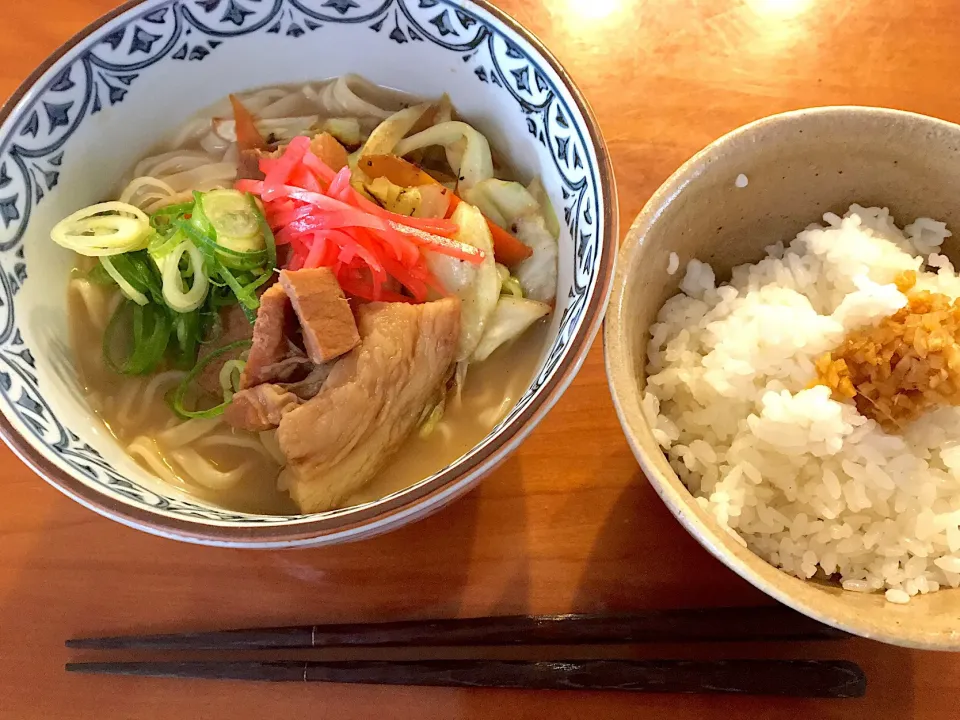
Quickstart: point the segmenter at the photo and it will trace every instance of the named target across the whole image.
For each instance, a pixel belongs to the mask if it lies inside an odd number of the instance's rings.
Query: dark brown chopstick
[[[574,690],[615,690],[654,693],[692,693],[770,695],[801,697],[846,698],[863,697],[866,689],[866,678],[860,667],[851,662],[831,660],[729,660],[713,661],[653,660],[637,661],[603,660],[560,662],[537,662],[482,660],[463,661],[389,662],[378,661],[324,662],[120,662],[66,664],[68,672],[178,678],[252,680],[279,682],[319,682],[456,687]]]
[[[755,608],[730,608],[654,611],[622,616],[592,615],[517,616],[356,624],[302,626],[192,633],[70,639],[66,647],[81,649],[225,650],[251,650],[284,648],[453,646],[678,642],[722,642],[838,639],[848,637],[846,633],[827,626],[782,606],[766,606]]]

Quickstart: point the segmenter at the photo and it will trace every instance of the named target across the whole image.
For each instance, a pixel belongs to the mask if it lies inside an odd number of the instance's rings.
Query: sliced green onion
[[[272,270],[277,267],[277,254],[275,237],[270,227],[253,194],[247,192],[247,196],[252,207],[258,218],[262,235],[264,239],[267,255],[267,261],[268,269]]]
[[[188,313],[177,313],[174,318],[173,325],[177,343],[177,355],[175,361],[177,368],[190,369],[196,361],[198,350],[202,335],[204,324],[203,312],[199,311]]]
[[[145,296],[153,297],[154,302],[162,304],[161,281],[155,267],[143,250],[110,257],[109,262],[113,269],[117,273],[134,289]],[[108,272],[105,266],[103,271]]]
[[[122,293],[129,299],[141,306],[149,304],[149,298],[132,286],[116,268],[107,256],[104,256],[99,259],[102,266],[119,287]]]
[[[165,235],[157,232],[152,235],[148,243],[147,248],[148,253],[156,260],[172,251],[179,243],[183,242],[186,238],[184,234],[171,226],[172,231]]]
[[[196,202],[189,202],[166,206],[158,209],[150,215],[150,223],[153,228],[157,230],[162,230],[169,226],[173,219],[180,217],[191,212]]]
[[[260,230],[259,213],[251,210],[246,194],[232,189],[220,189],[203,193],[198,201],[204,214],[214,229],[218,244],[236,252],[253,252],[263,249],[264,239]]]
[[[267,269],[262,273],[250,282],[244,285],[244,290],[254,293],[262,286],[271,279],[276,271],[272,269]],[[259,305],[259,299],[258,301],[258,307]]]
[[[170,318],[162,305],[151,304],[141,306],[126,300],[115,311],[108,324],[103,336],[102,352],[105,365],[115,373],[127,375],[141,375],[151,373],[162,360],[170,337],[171,325]],[[124,316],[129,310],[132,323],[131,354],[125,360],[119,361],[114,359],[113,354],[123,322]]]
[[[102,264],[98,262],[83,278],[96,285],[107,286],[116,284],[113,278]]]
[[[220,415],[229,404],[229,400],[207,409],[196,411],[188,410],[184,407],[183,403],[190,386],[209,364],[225,354],[237,349],[250,347],[253,342],[249,340],[240,340],[223,346],[213,351],[196,364],[190,372],[186,375],[177,388],[171,400],[171,407],[181,418],[208,418]]]
[[[176,226],[186,234],[200,250],[211,265],[219,269],[230,269],[242,271],[258,269],[262,267],[267,258],[267,250],[262,250],[246,253],[237,252],[224,247],[217,242],[215,232],[212,227],[207,231],[203,230],[203,225],[192,222],[201,214],[196,212],[189,221],[181,220],[176,220]],[[229,286],[231,281],[224,280]],[[254,308],[260,307],[258,302]]]
[[[230,360],[224,363],[219,374],[219,381],[223,394],[224,402],[230,402],[234,394],[240,390],[240,379],[243,371],[246,365],[246,361],[238,359],[236,360]]]
[[[51,231],[51,239],[56,243],[79,254],[96,257],[116,255],[145,248],[150,232],[150,218],[137,207],[122,202],[105,202],[83,208],[57,223]]]
[[[208,279],[203,267],[204,263],[204,257],[190,240],[185,240],[160,260],[163,282],[162,287],[163,296],[168,306],[176,312],[185,313],[195,310],[202,305],[206,297],[208,289]],[[193,284],[188,291],[184,291],[180,265],[180,260],[185,254],[188,258],[193,270]]]
[[[228,268],[221,266],[219,269],[219,275],[224,281],[236,297],[244,313],[252,325],[255,321],[256,317],[256,311],[259,307],[259,301],[255,293],[243,287]]]

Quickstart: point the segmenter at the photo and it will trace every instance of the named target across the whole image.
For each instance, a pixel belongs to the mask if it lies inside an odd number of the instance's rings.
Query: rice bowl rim
[[[909,621],[911,606],[887,603],[890,623],[879,624],[850,609],[842,609],[844,596],[852,591],[830,588],[789,575],[739,543],[712,515],[702,510],[658,447],[640,404],[641,394],[638,377],[646,371],[632,366],[634,335],[625,335],[628,328],[640,332],[633,318],[626,316],[627,301],[643,287],[630,281],[646,246],[645,239],[665,211],[693,181],[708,172],[712,163],[737,141],[778,126],[843,117],[881,118],[899,122],[908,121],[960,138],[960,124],[912,112],[870,106],[842,105],[805,108],[764,117],[739,127],[713,141],[682,164],[650,197],[627,231],[619,251],[612,292],[604,324],[604,359],[609,389],[624,435],[648,482],[680,523],[709,553],[748,582],[776,600],[827,625],[866,638],[909,648],[960,652],[960,633],[917,631]],[[641,437],[658,448],[655,454],[644,447]],[[685,268],[677,271],[678,283]],[[642,328],[646,336],[650,328]]]

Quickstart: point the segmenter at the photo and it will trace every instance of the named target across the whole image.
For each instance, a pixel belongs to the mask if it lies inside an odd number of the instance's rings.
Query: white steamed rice
[[[960,585],[960,408],[946,407],[926,414],[898,435],[886,434],[877,423],[859,414],[853,404],[836,402],[824,386],[806,389],[815,376],[814,359],[836,348],[850,330],[872,324],[906,306],[907,299],[892,282],[902,270],[919,270],[917,287],[960,297],[960,280],[949,261],[937,252],[949,233],[944,224],[924,217],[900,230],[886,209],[852,206],[843,218],[827,212],[824,225],[811,225],[788,245],[771,245],[761,262],[734,268],[731,281],[718,286],[711,266],[690,260],[679,293],[665,303],[651,332],[643,407],[658,442],[699,503],[736,537],[768,561],[801,578],[838,574],[844,589],[863,592],[884,591],[891,602],[907,602],[912,595]]]

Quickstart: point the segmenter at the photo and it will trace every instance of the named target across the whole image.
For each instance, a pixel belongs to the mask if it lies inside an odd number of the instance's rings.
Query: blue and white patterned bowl
[[[0,112],[0,435],[43,478],[87,507],[133,527],[180,540],[228,546],[274,547],[336,542],[386,531],[429,513],[465,492],[517,447],[572,381],[600,325],[611,283],[618,238],[617,200],[612,168],[595,119],[573,82],[534,36],[487,3],[458,0],[134,0],[86,28],[48,59],[18,90]],[[108,196],[122,173],[158,139],[199,110],[228,93],[263,85],[304,81],[355,72],[378,83],[428,97],[448,92],[461,113],[478,125],[524,174],[539,174],[563,219],[559,290],[551,338],[533,382],[516,407],[480,444],[452,465],[412,487],[372,503],[331,513],[282,517],[238,513],[211,506],[167,487],[137,465],[92,417],[78,384],[67,341],[66,287],[72,258],[49,241],[49,229],[64,215]]]

